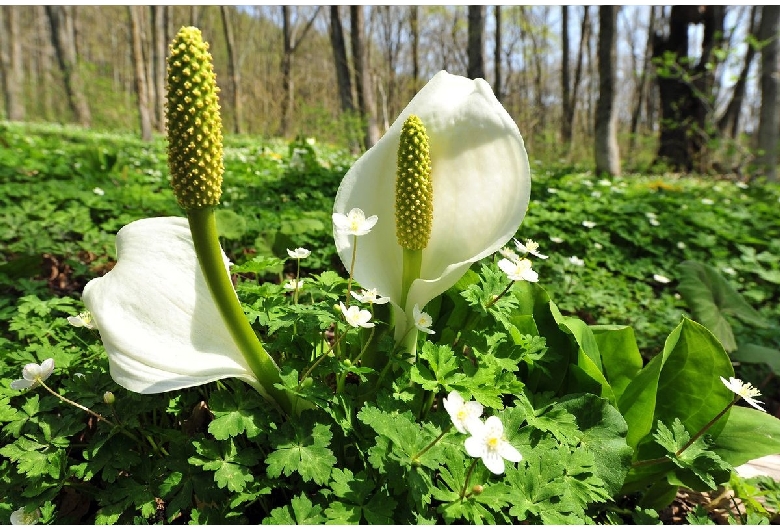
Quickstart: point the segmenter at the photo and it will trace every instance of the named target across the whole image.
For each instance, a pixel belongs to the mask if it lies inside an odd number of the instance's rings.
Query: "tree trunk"
[[[339,6],[335,5],[330,7],[330,39],[333,53],[335,70],[339,94],[341,110],[343,112],[350,112],[354,110],[350,72],[342,24],[340,19]]]
[[[695,170],[703,173],[708,169],[707,142],[711,134],[713,87],[714,83],[713,50],[720,43],[723,33],[725,10],[723,6],[672,6],[669,22],[669,35],[665,38],[657,34],[654,40],[653,58],[663,65],[656,70],[661,106],[659,147],[656,160],[671,168],[689,172]],[[692,24],[704,24],[700,60],[692,66],[693,61],[688,55],[689,44],[688,27]]]
[[[481,78],[485,79],[485,60],[484,56],[485,42],[485,17],[486,7],[483,5],[472,6],[468,6],[468,44],[467,46],[468,56],[467,77],[471,79]]]
[[[0,71],[2,72],[6,114],[7,119],[11,121],[23,121],[26,115],[23,95],[24,75],[22,60],[22,45],[19,30],[19,7],[13,6],[0,6],[0,52],[3,56],[0,60]]]
[[[141,130],[141,138],[145,141],[152,141],[152,133],[151,114],[147,97],[148,91],[146,72],[143,53],[143,39],[140,24],[140,18],[145,7],[141,6],[128,6],[132,45],[132,53],[134,66],[135,82]]]
[[[294,89],[292,77],[293,54],[294,50],[292,41],[291,28],[290,7],[283,4],[282,8],[283,28],[282,26],[283,45],[283,54],[281,62],[283,96],[282,113],[280,134],[285,137],[289,135],[293,110],[294,97],[293,93]]]
[[[728,105],[724,113],[718,121],[718,129],[721,135],[733,138],[736,138],[739,132],[739,119],[745,95],[749,71],[754,57],[756,53],[756,48],[749,39],[742,70],[733,89],[733,93]],[[748,32],[748,37],[754,37],[756,33],[756,28],[757,14],[759,10],[759,6],[752,6],[750,17],[750,25]]]
[[[280,135],[285,136],[289,136],[291,130],[294,105],[294,84],[292,76],[294,54],[299,44],[303,40],[313,24],[322,6],[317,7],[312,17],[308,21],[302,30],[299,38],[293,34],[294,30],[291,19],[290,6],[282,5],[282,11],[283,25],[282,29],[283,45],[283,54],[281,62],[283,96],[282,113],[280,131]]]
[[[55,5],[45,7],[50,24],[52,44],[55,50],[58,62],[62,73],[69,105],[77,123],[88,128],[91,124],[91,115],[85,94],[83,82],[79,73],[73,19],[74,6],[61,6]]]
[[[570,92],[569,65],[569,42],[568,19],[568,6],[564,5],[561,8],[561,47],[562,51],[561,64],[562,111],[561,130],[561,139],[564,147],[568,148],[572,139],[572,122],[566,118],[571,114],[572,99]]]
[[[777,163],[778,159],[778,141],[780,134],[780,36],[780,5],[765,5],[762,9],[761,23],[759,30],[759,39],[766,44],[761,53],[761,74],[760,83],[762,92],[760,119],[757,135],[759,154],[757,162],[764,176],[769,180],[778,181]]]
[[[364,43],[364,25],[363,6],[350,6],[351,36],[351,44],[358,100],[358,108],[366,128],[364,141],[366,150],[376,144],[380,137],[378,126],[376,121],[374,107],[375,107],[374,96],[369,75],[369,67],[367,63],[366,50]]]
[[[243,130],[241,125],[242,119],[242,112],[240,88],[240,75],[234,35],[233,32],[233,24],[230,18],[228,11],[231,7],[223,5],[220,8],[226,45],[227,59],[227,72],[229,91],[229,103],[232,113],[233,122],[232,132],[236,134],[241,134]]]
[[[154,99],[153,107],[154,111],[153,115],[154,119],[155,129],[159,132],[165,132],[165,121],[164,112],[166,95],[165,86],[165,82],[167,75],[167,68],[166,63],[168,39],[167,29],[170,10],[170,6],[163,6],[155,5],[151,6],[153,23],[153,75],[152,79]]]
[[[633,148],[635,144],[639,121],[641,114],[641,109],[645,99],[645,91],[647,90],[648,76],[650,69],[653,45],[655,14],[655,8],[651,5],[648,26],[648,34],[646,47],[643,60],[641,75],[637,90],[636,102],[632,114],[630,128],[630,151],[633,152]]]
[[[414,95],[418,91],[420,74],[419,57],[419,5],[412,5],[410,8],[410,24],[411,42],[412,64],[412,91]]]
[[[495,31],[494,34],[495,38],[494,55],[494,67],[495,79],[493,89],[497,99],[502,102],[502,70],[501,66],[502,62],[502,27],[501,6],[497,4],[494,8]]]
[[[580,31],[580,39],[573,83],[570,92],[570,99],[567,108],[567,112],[564,116],[564,121],[569,124],[572,132],[569,142],[566,146],[567,150],[571,148],[571,142],[573,138],[573,134],[579,90],[582,78],[584,58],[586,55],[590,58],[590,49],[588,45],[590,41],[591,26],[589,15],[589,5],[583,6],[583,14]]]
[[[617,31],[617,6],[599,6],[599,33],[597,49],[599,77],[599,92],[596,111],[595,134],[595,156],[597,173],[606,173],[612,176],[620,175],[620,160],[616,132],[616,123],[615,102],[617,43],[616,35]]]

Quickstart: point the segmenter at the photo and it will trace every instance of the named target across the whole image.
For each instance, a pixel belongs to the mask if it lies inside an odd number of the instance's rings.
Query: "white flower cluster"
[[[481,458],[485,466],[494,474],[502,474],[505,469],[504,459],[513,462],[521,462],[522,456],[518,450],[509,443],[504,434],[504,428],[500,419],[493,415],[482,422],[481,417],[484,407],[476,401],[465,402],[458,392],[453,390],[443,401],[444,407],[449,414],[457,431],[471,436],[463,442],[468,455],[475,458]]]
[[[528,238],[522,243],[516,239],[513,239],[517,251],[505,247],[499,250],[500,254],[504,257],[498,263],[498,267],[513,281],[521,281],[538,282],[538,275],[532,268],[532,263],[527,257],[521,257],[518,253],[525,255],[529,254],[542,259],[546,259],[549,257],[538,252],[539,244]]]

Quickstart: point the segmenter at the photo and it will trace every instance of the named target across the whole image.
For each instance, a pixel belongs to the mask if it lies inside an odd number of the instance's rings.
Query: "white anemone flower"
[[[745,383],[739,379],[732,377],[727,380],[721,376],[720,378],[723,384],[730,390],[750,404],[753,407],[764,412],[766,410],[760,405],[763,403],[752,398],[761,396],[760,391],[754,387],[753,387],[751,383]]]
[[[129,390],[144,394],[152,394],[194,386],[229,377],[239,378],[254,386],[259,384],[230,333],[204,279],[195,251],[187,219],[175,217],[143,219],[129,224],[118,232],[116,240],[118,262],[105,276],[91,280],[84,289],[83,300],[93,317],[108,355],[110,374],[117,383]],[[230,264],[223,254],[226,270]]]
[[[380,296],[376,288],[371,289],[363,289],[359,292],[351,291],[352,296],[357,300],[362,303],[367,303],[376,305],[380,305],[388,303],[391,300],[387,297]]]
[[[373,215],[367,218],[361,208],[352,208],[347,214],[333,213],[332,218],[336,229],[336,233],[344,235],[360,236],[367,235],[378,221],[378,215]]]
[[[521,461],[522,457],[518,450],[507,441],[504,435],[504,426],[498,417],[492,416],[483,423],[481,421],[473,422],[469,425],[470,438],[465,441],[465,448],[467,453],[474,458],[481,458],[485,466],[494,474],[502,474],[505,469],[504,459],[515,463]]]
[[[67,317],[67,321],[74,327],[82,327],[93,330],[97,328],[92,317],[89,311],[85,311],[80,313],[76,316],[71,316]]]
[[[533,270],[531,261],[526,258],[521,258],[520,260],[514,261],[507,259],[501,259],[498,263],[498,267],[513,281],[519,281],[538,282],[538,274]]]
[[[405,333],[414,306],[422,307],[456,283],[473,263],[492,254],[502,247],[515,235],[528,207],[530,192],[530,168],[522,137],[514,121],[498,101],[487,82],[481,79],[472,80],[442,71],[435,75],[410,102],[383,137],[353,165],[342,180],[334,205],[334,212],[345,212],[357,207],[377,214],[382,221],[359,240],[352,277],[364,287],[377,289],[390,299],[396,310],[396,333]],[[430,238],[422,251],[420,275],[410,284],[403,308],[403,250],[396,237],[395,214],[395,187],[398,150],[402,126],[410,115],[418,116],[425,128],[429,139],[433,196],[433,215]],[[334,236],[337,250],[343,263],[350,269],[354,238],[337,227]]]
[[[41,381],[45,381],[53,372],[54,366],[54,362],[53,358],[48,358],[39,365],[35,363],[29,363],[25,365],[22,371],[22,379],[12,381],[10,385],[12,389],[19,390],[31,388],[35,388]]]
[[[530,254],[541,259],[547,259],[548,255],[544,255],[538,252],[539,247],[538,243],[530,239],[526,239],[524,244],[519,241],[519,240],[515,239],[513,240],[518,251],[524,254]]]
[[[20,508],[11,513],[10,517],[10,521],[11,525],[33,525],[38,523],[40,516],[40,511],[36,509],[32,512],[26,512],[24,508]]]
[[[287,252],[290,258],[295,259],[305,259],[311,255],[311,251],[307,249],[303,248],[297,248],[294,250],[287,249]]]
[[[291,279],[284,284],[284,288],[290,290],[298,290],[302,289],[305,279]]]
[[[361,309],[357,306],[352,306],[346,307],[343,302],[340,302],[340,308],[342,313],[350,326],[357,327],[372,328],[375,324],[370,322],[372,315],[370,311]]]
[[[451,419],[456,430],[461,433],[466,434],[470,432],[470,427],[474,422],[481,423],[480,418],[483,411],[483,407],[478,401],[472,401],[466,402],[458,392],[453,390],[443,400],[443,404]]]
[[[589,229],[594,228],[598,224],[592,221],[586,220],[582,222],[582,226]]]
[[[583,259],[579,258],[576,256],[572,256],[568,259],[570,263],[575,266],[580,267],[584,266],[585,263]]]
[[[416,304],[413,309],[413,314],[414,324],[417,329],[427,334],[435,334],[435,331],[431,330],[430,328],[433,324],[431,316],[428,313],[421,311]]]

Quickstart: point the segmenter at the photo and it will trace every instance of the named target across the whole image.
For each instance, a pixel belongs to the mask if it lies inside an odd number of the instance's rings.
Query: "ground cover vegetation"
[[[348,427],[353,410],[346,409],[327,427],[305,414],[302,423],[282,425],[263,400],[230,380],[152,397],[126,392],[109,375],[98,333],[67,320],[85,309],[79,295],[87,281],[110,270],[116,258],[114,241],[120,227],[142,217],[181,215],[168,183],[164,141],[147,144],[122,135],[106,135],[64,126],[2,125],[2,468],[4,518],[19,507],[37,508],[42,522],[390,522],[399,508],[393,499],[404,482],[380,484],[372,472],[344,464],[362,459],[362,450],[379,470],[399,467],[442,432],[441,407],[417,426],[410,414],[397,409],[413,397],[401,384],[383,398],[382,406],[365,408]],[[591,325],[632,326],[643,364],[662,354],[671,330],[687,335],[706,333],[685,316],[695,318],[696,297],[708,299],[733,333],[737,377],[757,383],[771,412],[777,412],[773,384],[779,340],[776,324],[780,292],[779,235],[773,213],[780,198],[780,189],[730,180],[631,175],[607,180],[575,167],[547,168],[532,161],[533,186],[528,214],[517,236],[538,241],[549,260],[534,260],[541,288],[534,295],[554,300],[562,314]],[[346,270],[337,258],[331,233],[331,213],[335,191],[354,158],[345,150],[304,138],[292,143],[249,137],[227,137],[223,205],[218,211],[220,241],[236,267],[232,270],[246,311],[274,355],[303,350],[303,345],[320,337],[336,319],[331,307],[345,287]],[[612,444],[621,428],[608,420],[607,405],[593,394],[559,401],[547,392],[503,415],[505,425],[529,423],[510,438],[526,458],[518,469],[510,471],[530,505],[499,511],[506,506],[508,489],[487,488],[491,496],[468,496],[473,502],[456,502],[469,463],[461,461],[461,476],[450,470],[435,479],[435,493],[426,493],[430,479],[415,465],[400,473],[421,497],[404,502],[404,521],[466,520],[555,522],[651,520],[669,498],[637,505],[637,492],[620,496],[594,446],[584,453],[582,431]],[[451,309],[442,309],[433,322],[442,339],[424,343],[420,362],[408,377],[426,389],[442,390],[437,384],[466,385],[484,403],[500,409],[502,391],[525,395],[518,380],[503,380],[493,395],[461,381],[447,381],[463,362],[445,347]],[[25,364],[54,358],[55,369],[47,384],[66,398],[94,410],[114,423],[113,429],[40,389],[20,393],[9,386]],[[506,286],[495,264],[489,257],[448,293],[455,306],[494,296]],[[755,521],[767,516],[755,499],[759,482],[737,480],[731,484],[747,500],[734,517]],[[524,363],[509,360],[497,352],[492,362],[543,365],[550,344],[523,334]],[[335,442],[355,428],[375,444],[339,449]],[[563,449],[571,460],[554,466],[544,458],[541,447]],[[704,486],[684,479],[677,483],[713,491],[729,475],[704,476]],[[284,285],[297,275],[305,280],[296,297],[311,313],[292,303],[292,291]],[[604,414],[583,427],[581,411],[603,406]],[[312,251],[306,259],[290,260],[286,248],[304,247]],[[690,261],[713,268],[708,273],[691,273]],[[742,307],[733,297],[738,294],[755,315]],[[692,367],[682,369],[681,377],[694,377]],[[455,454],[453,442],[439,450]],[[397,445],[381,456],[376,448]],[[697,291],[683,288],[701,279]],[[484,469],[473,487],[489,477]],[[485,356],[493,347],[485,336]],[[559,484],[553,495],[545,483]]]

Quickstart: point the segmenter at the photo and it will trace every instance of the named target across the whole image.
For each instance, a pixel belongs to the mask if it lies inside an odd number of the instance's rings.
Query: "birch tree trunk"
[[[599,33],[597,49],[599,77],[599,93],[596,108],[595,135],[595,150],[596,172],[615,176],[620,174],[620,160],[616,132],[615,94],[616,74],[616,34],[617,12],[618,6],[599,6]]]

